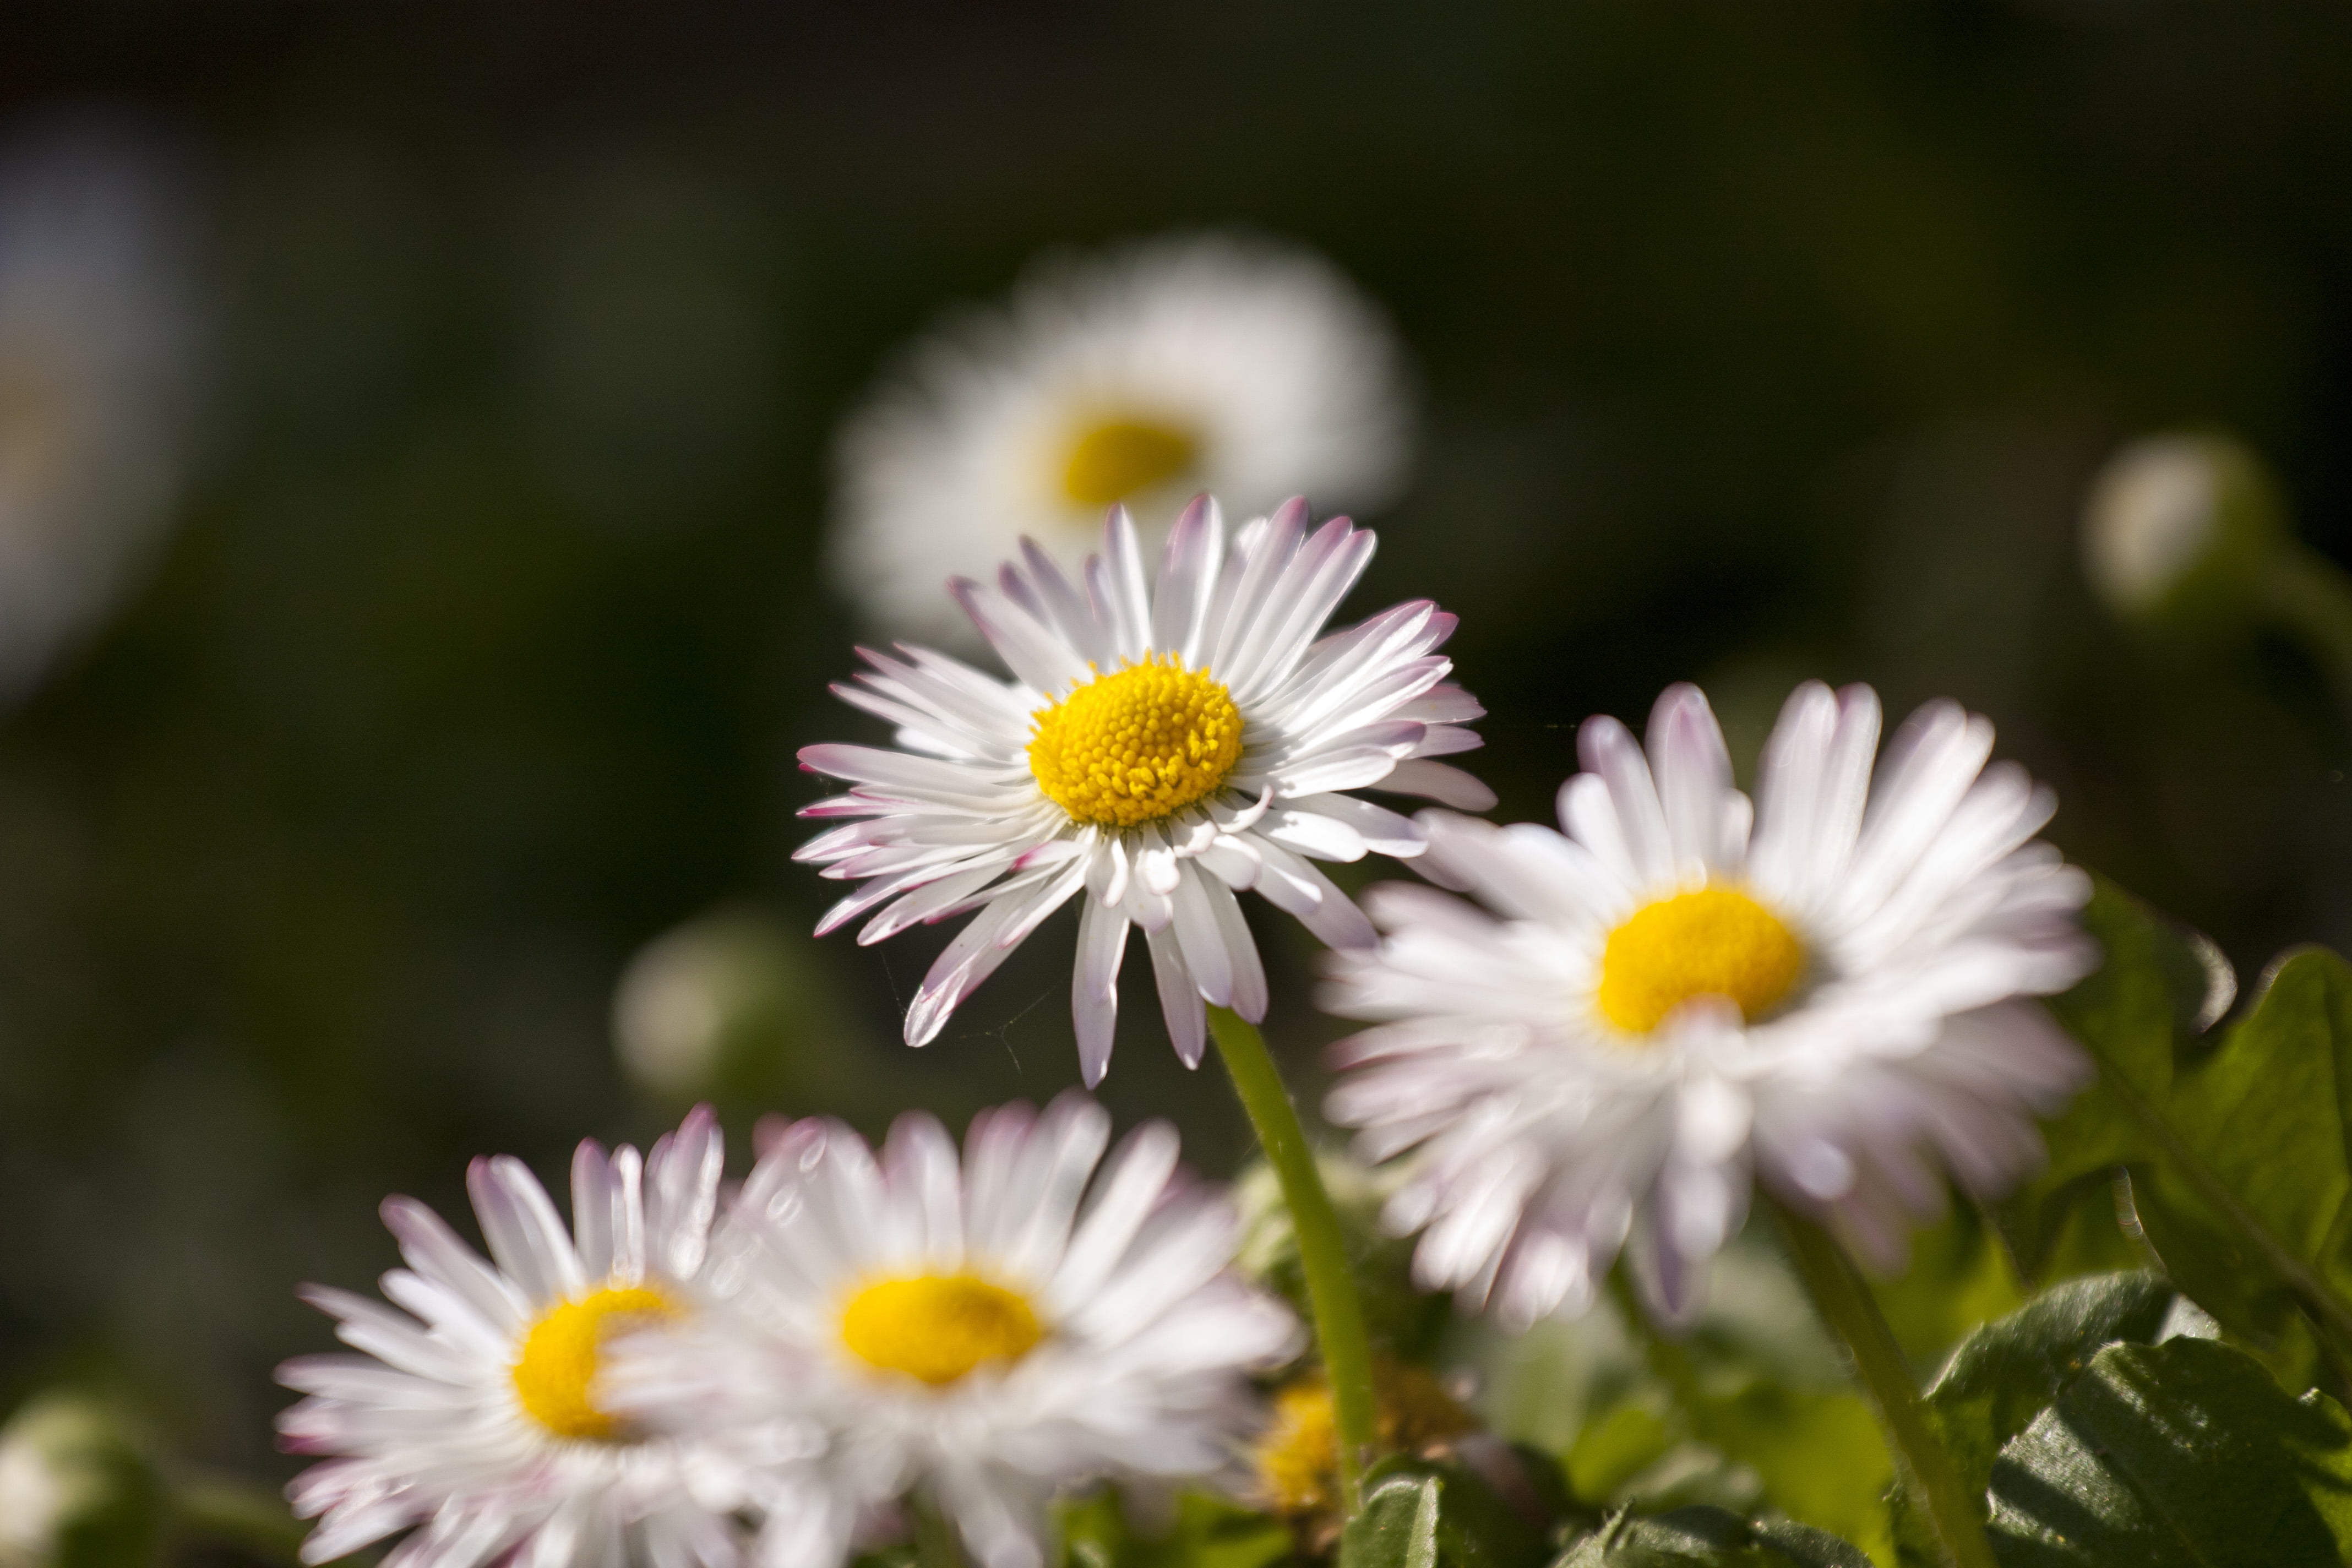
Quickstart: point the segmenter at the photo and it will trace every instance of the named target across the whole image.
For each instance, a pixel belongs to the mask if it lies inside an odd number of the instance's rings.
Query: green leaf
[[[2150,1272],[2133,1272],[2072,1281],[2054,1287],[2017,1311],[1974,1332],[1958,1347],[1925,1399],[1925,1413],[1951,1456],[1969,1493],[1982,1497],[2002,1446],[2026,1429],[2089,1364],[2101,1350],[2119,1341],[2152,1342],[2161,1331],[2177,1294],[2170,1284]],[[1898,1562],[1923,1564],[1937,1562],[1936,1546],[1906,1495],[1897,1490],[1890,1502]]]
[[[1576,1544],[1555,1564],[1555,1568],[1869,1568],[1869,1559],[1862,1551],[1827,1532],[1800,1524],[1751,1521],[1718,1509],[1697,1507],[1644,1519],[1622,1514]]]
[[[2226,989],[2208,951],[2112,887],[2102,884],[2084,919],[2107,952],[2104,968],[2053,1006],[2098,1060],[2100,1081],[2046,1131],[2053,1159],[2043,1176],[2000,1211],[2004,1229],[2023,1268],[2038,1268],[2071,1204],[2119,1166],[2129,1167],[2139,1222],[2174,1281],[2235,1332],[2274,1346],[2301,1310],[2340,1352],[2352,1350],[2352,964],[2315,948],[2288,954],[2272,967],[2253,1010],[2211,1047],[2199,1031]]]
[[[1339,1553],[1344,1568],[1538,1568],[1549,1555],[1548,1536],[1557,1496],[1547,1497],[1542,1477],[1521,1472],[1528,1456],[1497,1443],[1480,1447],[1465,1442],[1461,1457],[1439,1461],[1394,1455],[1376,1464],[1366,1477],[1365,1510],[1345,1529]]]
[[[2316,1390],[2298,1400],[2284,1393],[2254,1359],[2214,1342],[2178,1338],[2162,1345],[2115,1344],[2100,1352],[2053,1404],[2005,1446],[1992,1469],[1990,1539],[2000,1563],[2028,1568],[2129,1563],[2157,1568],[2256,1568],[2344,1562],[2352,1552],[2352,1417]]]
[[[1436,1568],[1443,1481],[1434,1475],[1394,1475],[1369,1488],[1361,1512],[1348,1524],[1342,1534],[1339,1554],[1341,1568]]]
[[[2044,1130],[2050,1162],[2037,1178],[1993,1211],[2021,1271],[2028,1279],[2040,1279],[2068,1217],[2088,1194],[2105,1191],[2116,1168],[2154,1154],[2147,1126],[2116,1090],[2117,1085],[2148,1105],[2163,1105],[2170,1097],[2176,1055],[2195,1050],[2198,1026],[2208,1008],[2208,984],[2198,959],[2200,939],[2172,925],[2113,884],[2100,879],[2082,921],[2105,952],[2101,967],[2050,1005],[2055,1016],[2098,1061],[2101,1083],[2082,1094]]]
[[[2053,1288],[2009,1317],[1985,1326],[1963,1342],[1926,1397],[1931,1419],[1973,1491],[1986,1485],[2000,1447],[2027,1426],[2105,1347],[2121,1341],[2153,1342],[2176,1296],[2172,1286],[2153,1274],[2135,1272],[2069,1282]]]
[[[2273,965],[2257,1005],[2212,1054],[2182,1075],[2164,1111],[2182,1147],[2168,1151],[2133,1184],[2142,1219],[2168,1266],[2189,1252],[2188,1230],[2201,1232],[2197,1280],[2182,1279],[2218,1317],[2253,1332],[2276,1333],[2291,1295],[2341,1342],[2352,1342],[2352,1256],[2347,1247],[2347,1199],[2352,1199],[2352,1150],[2347,1150],[2347,1100],[2352,1093],[2352,965],[2332,953],[2312,948],[2288,955]],[[2272,1287],[2249,1286],[2249,1273]]]

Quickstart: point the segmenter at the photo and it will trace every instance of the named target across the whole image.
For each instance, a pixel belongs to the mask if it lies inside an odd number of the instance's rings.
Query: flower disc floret
[[[1787,996],[1805,968],[1805,947],[1778,917],[1745,893],[1727,888],[1706,888],[1651,901],[1611,931],[1604,951],[1596,1005],[1612,1025],[1629,1033],[1648,1035],[1683,1003],[1702,995],[1721,995],[1738,1005],[1746,1020],[1755,1022]]]
[[[1171,424],[1150,419],[1113,416],[1086,426],[1072,445],[1062,475],[1062,489],[1073,503],[1092,508],[1105,507],[1177,479],[1195,467],[1201,445],[1196,436]]]
[[[984,1363],[1017,1362],[1037,1345],[1045,1332],[1032,1306],[1024,1296],[971,1273],[887,1279],[865,1286],[845,1305],[840,1324],[841,1342],[856,1356],[877,1369],[904,1373],[937,1388],[957,1383]]]
[[[603,1342],[610,1333],[636,1321],[674,1316],[677,1309],[660,1291],[640,1287],[600,1289],[580,1300],[562,1301],[543,1314],[528,1331],[511,1374],[515,1392],[525,1412],[549,1432],[564,1438],[603,1440],[615,1436],[619,1423],[594,1404],[590,1394]]]
[[[1241,757],[1243,721],[1229,691],[1206,670],[1189,670],[1172,657],[1143,661],[1090,679],[1034,715],[1035,729],[1027,754],[1040,789],[1078,822],[1124,827],[1166,818],[1221,787]]]

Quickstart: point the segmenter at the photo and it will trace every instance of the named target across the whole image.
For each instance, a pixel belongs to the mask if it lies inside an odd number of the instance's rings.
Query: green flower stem
[[[211,1543],[236,1546],[265,1561],[297,1566],[308,1526],[293,1517],[285,1500],[275,1491],[240,1478],[192,1472],[177,1477],[170,1489],[171,1514],[179,1532]]]
[[[1323,1364],[1333,1393],[1339,1487],[1343,1511],[1350,1519],[1360,1510],[1360,1468],[1376,1440],[1377,1413],[1369,1337],[1339,1223],[1289,1093],[1258,1030],[1229,1008],[1210,1008],[1210,1027],[1241,1100],[1274,1170],[1293,1221]]]
[[[2274,619],[2297,636],[2347,702],[2352,702],[2352,583],[2337,566],[2305,546],[2289,542],[2273,551],[2261,578],[2262,603]]]
[[[1822,1226],[1774,1204],[1793,1261],[1821,1316],[1846,1347],[1864,1391],[1895,1453],[1898,1470],[1922,1518],[1929,1523],[1948,1568],[1996,1568],[1980,1518],[1980,1500],[1971,1495],[1950,1455],[1927,1419],[1913,1374],[1865,1284],[1838,1243]]]

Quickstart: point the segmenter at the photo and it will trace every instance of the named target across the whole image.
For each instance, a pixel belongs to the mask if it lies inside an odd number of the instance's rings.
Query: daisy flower
[[[981,1568],[1039,1568],[1048,1558],[1047,1502],[1061,1487],[1098,1479],[1182,1479],[1234,1471],[1256,1410],[1247,1374],[1277,1363],[1296,1349],[1296,1324],[1286,1308],[1230,1270],[1239,1222],[1224,1191],[1179,1177],[1177,1133],[1162,1121],[1137,1129],[1103,1164],[1109,1116],[1074,1090],[1039,1113],[1016,1103],[975,1117],[962,1152],[932,1117],[911,1112],[897,1121],[878,1156],[844,1124],[814,1118],[782,1128],[770,1142],[714,1245],[713,1287],[725,1294],[694,1331],[626,1345],[615,1364],[615,1397],[651,1418],[740,1434],[747,1447],[767,1443],[762,1426],[813,1420],[826,1436],[821,1459],[782,1467],[768,1483],[760,1562],[772,1568],[834,1568],[907,1503],[953,1526]]]
[[[299,1517],[322,1519],[301,1552],[306,1563],[328,1563],[409,1526],[421,1526],[386,1559],[386,1568],[467,1568],[491,1562],[518,1568],[727,1565],[740,1561],[730,1514],[743,1500],[725,1457],[677,1437],[646,1434],[605,1406],[598,1375],[608,1336],[689,1318],[696,1309],[722,1163],[721,1138],[708,1108],[697,1110],[641,1163],[635,1149],[581,1144],[572,1165],[573,1226],[568,1235],[546,1193],[524,1166],[510,1157],[475,1162],[467,1184],[494,1263],[482,1260],[429,1209],[409,1198],[391,1198],[383,1210],[408,1267],[384,1275],[383,1291],[403,1312],[339,1289],[310,1287],[304,1298],[338,1320],[338,1337],[364,1354],[309,1356],[285,1363],[279,1381],[310,1395],[278,1422],[289,1448],[336,1456],[303,1473],[289,1489]]]
[[[1561,832],[1425,814],[1430,875],[1475,892],[1484,910],[1430,889],[1387,885],[1369,900],[1385,939],[1377,952],[1338,957],[1325,1005],[1381,1026],[1341,1044],[1329,1111],[1376,1161],[1420,1150],[1385,1216],[1399,1232],[1421,1231],[1416,1273],[1522,1326],[1556,1309],[1580,1310],[1622,1246],[1652,1304],[1671,1318],[1694,1310],[1704,1263],[1744,1219],[1752,1172],[1789,1204],[1825,1218],[1880,1267],[1901,1260],[1910,1215],[1934,1215],[1944,1200],[1940,1166],[1974,1193],[1995,1196],[2042,1158],[2034,1116],[2059,1107],[2090,1075],[2086,1060],[2032,997],[2062,990],[2095,964],[2074,917],[2090,885],[2036,837],[2055,801],[2013,763],[1988,765],[1993,727],[1948,701],[1925,706],[1898,732],[1872,780],[1881,713],[1873,691],[1806,684],[1791,696],[1761,758],[1758,805],[1736,790],[1719,728],[1696,687],[1670,688],[1652,715],[1647,758],[1621,724],[1597,717],[1580,731],[1580,773],[1560,791]]]
[[[1003,681],[928,649],[864,653],[870,668],[836,694],[898,726],[898,751],[827,743],[800,752],[803,767],[856,785],[803,815],[852,820],[814,837],[795,856],[861,885],[824,917],[819,935],[870,912],[861,944],[971,910],[979,911],[940,954],[908,1009],[904,1037],[918,1047],[936,1037],[959,1003],[1057,907],[1083,892],[1072,995],[1084,1079],[1092,1087],[1107,1069],[1129,926],[1146,932],[1169,1031],[1182,1060],[1196,1065],[1205,1044],[1203,1000],[1262,1019],[1266,980],[1234,892],[1253,889],[1334,945],[1369,945],[1375,934],[1360,910],[1310,862],[1421,853],[1422,832],[1407,818],[1342,792],[1372,786],[1482,810],[1494,797],[1471,776],[1434,759],[1480,743],[1464,725],[1482,713],[1437,652],[1455,623],[1426,601],[1408,603],[1317,641],[1324,623],[1370,561],[1375,537],[1339,518],[1311,531],[1300,500],[1244,527],[1228,550],[1217,503],[1202,497],[1171,529],[1156,589],[1147,589],[1138,535],[1124,509],[1115,509],[1076,584],[1032,541],[990,587],[959,580],[951,590],[1013,675]]]
[[[1400,352],[1381,313],[1326,260],[1293,247],[1214,236],[1166,238],[1079,259],[1055,258],[1032,273],[1003,310],[968,317],[921,344],[873,402],[846,424],[841,442],[834,557],[840,584],[889,631],[967,647],[971,634],[938,594],[950,574],[984,574],[1033,533],[1055,549],[1082,546],[1109,505],[1123,502],[1153,520],[1171,516],[1189,494],[1211,489],[1252,514],[1300,489],[1359,509],[1381,503],[1401,479],[1412,425]]]
[[[195,331],[181,192],[168,160],[136,136],[102,121],[66,121],[20,134],[0,149],[0,695],[20,691],[110,603],[163,522],[180,474]]]

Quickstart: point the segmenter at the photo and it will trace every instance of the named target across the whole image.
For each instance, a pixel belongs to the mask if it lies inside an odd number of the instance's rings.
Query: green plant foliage
[[[1342,1533],[1339,1556],[1343,1568],[1540,1568],[1549,1555],[1548,1531],[1556,1500],[1546,1498],[1529,1477],[1515,1474],[1517,1460],[1508,1449],[1492,1450],[1492,1464],[1477,1465],[1461,1459],[1433,1463],[1397,1456],[1378,1463],[1367,1476],[1364,1510]]]
[[[2209,1002],[2195,943],[2114,887],[2103,885],[2085,917],[2107,952],[2105,967],[2056,1004],[2057,1014],[2096,1057],[2101,1078],[2048,1132],[2053,1162],[2040,1181],[2003,1209],[2004,1227],[2029,1269],[2046,1257],[2066,1211],[2120,1166],[2129,1170],[2138,1219],[2174,1281],[2232,1331],[2265,1345],[2293,1344],[2300,1314],[2339,1355],[2352,1344],[2352,1143],[2346,1119],[2352,1107],[2352,968],[2334,953],[2306,948],[2273,963],[2251,1012],[2210,1047],[2195,1028]]]
[[[2281,1391],[2258,1362],[2221,1343],[2179,1338],[2159,1345],[2108,1345],[2004,1448],[1991,1469],[1991,1540],[2004,1565],[2147,1564],[2154,1568],[2259,1568],[2342,1562],[2352,1550],[2352,1420],[2335,1401],[2315,1390],[2298,1400]]]
[[[2118,1341],[2152,1342],[2161,1330],[2177,1295],[2170,1285],[2150,1273],[2136,1272],[2071,1282],[2053,1288],[2010,1316],[1979,1329],[1962,1343],[1927,1396],[1926,1412],[1971,1492],[1982,1494],[2002,1447],[2028,1427],[2104,1348]],[[1898,1561],[1929,1564],[1937,1561],[1925,1527],[1899,1491],[1891,1500]]]
[[[1764,1500],[1795,1517],[1874,1546],[1884,1541],[1887,1526],[1882,1498],[1892,1478],[1892,1467],[1875,1419],[1862,1397],[1847,1390],[1816,1391],[1790,1386],[1726,1359],[1707,1366],[1691,1347],[1654,1335],[1650,1342],[1650,1363],[1672,1388],[1677,1407],[1694,1437],[1755,1472]]]
[[[1339,1556],[1343,1568],[1437,1568],[1444,1483],[1434,1475],[1401,1474],[1390,1477],[1368,1488],[1362,1512],[1349,1523],[1341,1538]]]
[[[1744,1514],[1770,1509],[1880,1551],[1888,1542],[1884,1502],[1893,1468],[1875,1423],[1786,1263],[1761,1229],[1753,1227],[1717,1258],[1707,1305],[1689,1331],[1672,1338],[1656,1332],[1638,1310],[1613,1291],[1577,1320],[1538,1325],[1525,1335],[1481,1342],[1488,1393],[1482,1404],[1499,1433],[1552,1449],[1574,1499],[1593,1512],[1628,1507],[1650,1513],[1708,1504]]]
[[[1267,1568],[1292,1553],[1293,1535],[1281,1522],[1206,1493],[1188,1490],[1177,1499],[1171,1517],[1162,1521],[1137,1524],[1114,1489],[1100,1488],[1065,1505],[1060,1513],[1065,1568]]]
[[[2116,1170],[2153,1152],[2145,1120],[2133,1111],[2133,1102],[2162,1106],[2171,1095],[2176,1055],[2193,1051],[2203,992],[2189,984],[2195,960],[2192,941],[2121,889],[2101,879],[2083,921],[2105,952],[2102,966],[2051,1005],[2059,1020],[2094,1055],[2101,1078],[2043,1130],[2052,1158],[2042,1173],[1994,1211],[2021,1268],[2030,1278],[2041,1278],[2065,1224],[2084,1198],[2106,1190]]]
[[[1985,1485],[1998,1450],[2044,1409],[2102,1348],[2118,1342],[2154,1342],[2176,1295],[2170,1285],[2150,1273],[2133,1273],[2077,1281],[2054,1288],[2009,1317],[1979,1331],[1965,1341],[1927,1396],[1931,1415],[1972,1488]]]
[[[1718,1509],[1695,1506],[1648,1519],[1622,1514],[1577,1543],[1559,1562],[1555,1568],[1867,1568],[1870,1560],[1862,1551],[1827,1532],[1799,1524],[1750,1521]]]
[[[1874,1296],[1899,1345],[1915,1366],[1930,1367],[1972,1330],[2018,1308],[2027,1294],[1991,1226],[1974,1205],[1956,1203],[1942,1222],[1912,1237],[1910,1265],[1899,1278],[1872,1281]]]

